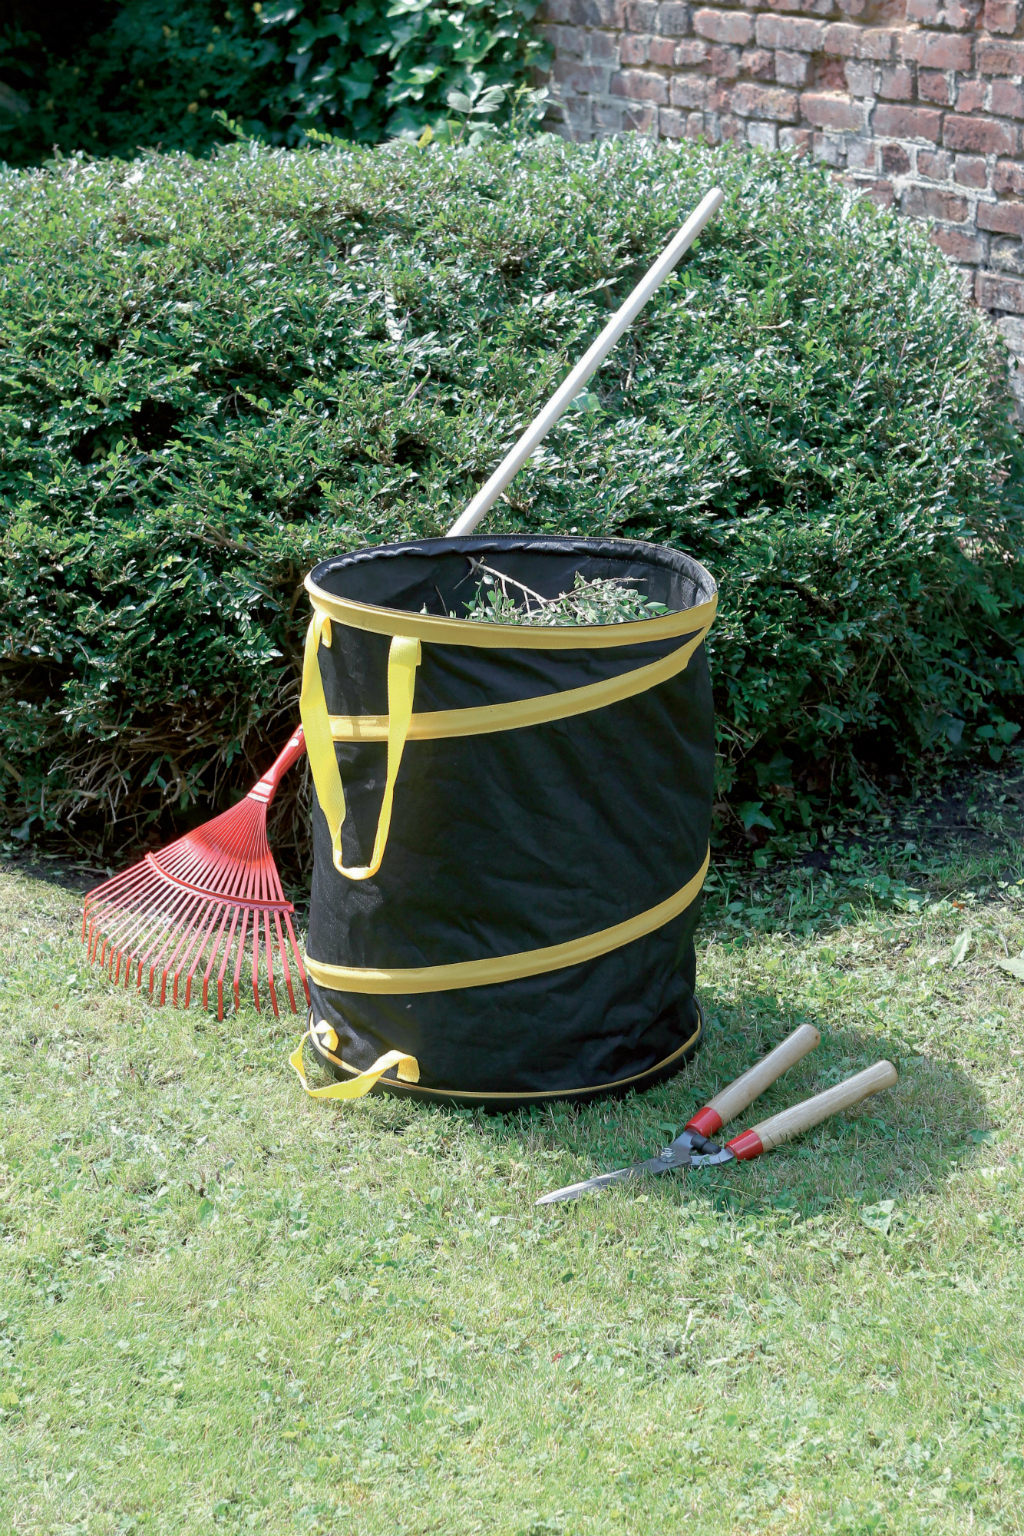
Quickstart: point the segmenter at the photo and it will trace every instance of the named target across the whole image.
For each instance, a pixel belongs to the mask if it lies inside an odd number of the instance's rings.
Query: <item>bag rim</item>
[[[505,649],[580,649],[624,647],[677,637],[712,625],[717,609],[717,583],[704,566],[693,557],[666,545],[596,536],[502,534],[459,538],[434,538],[371,546],[317,563],[304,580],[314,610],[348,627],[385,635],[414,638],[434,643]],[[707,597],[702,603],[655,618],[600,625],[556,626],[503,625],[417,613],[337,596],[320,585],[331,574],[375,560],[410,556],[498,553],[518,547],[534,553],[575,553],[644,562],[688,576]]]

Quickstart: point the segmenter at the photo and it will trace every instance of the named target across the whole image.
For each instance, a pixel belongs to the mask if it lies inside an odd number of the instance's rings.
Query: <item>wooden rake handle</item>
[[[801,1025],[766,1056],[710,1100],[688,1123],[687,1129],[712,1138],[720,1128],[738,1115],[784,1073],[818,1045],[821,1038],[819,1031],[810,1025]]]
[[[447,531],[446,538],[467,535],[475,528],[604,360],[652,295],[672,270],[724,201],[724,192],[715,188],[705,196],[657,260],[593,343],[457,520]]]
[[[886,1060],[882,1060],[845,1081],[775,1115],[758,1125],[741,1133],[728,1143],[728,1148],[739,1159],[749,1159],[771,1150],[832,1116],[897,1083],[898,1075],[894,1066]]]

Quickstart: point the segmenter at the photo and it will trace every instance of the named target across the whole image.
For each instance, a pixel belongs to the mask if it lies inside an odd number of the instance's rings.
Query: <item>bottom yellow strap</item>
[[[311,1088],[306,1079],[303,1068],[303,1044],[309,1036],[308,1030],[300,1039],[289,1060],[307,1094],[316,1099],[352,1100],[364,1096],[389,1069],[397,1066],[399,1080],[414,1083],[419,1081],[419,1066],[415,1057],[397,1050],[392,1050],[379,1057],[372,1066],[348,1081],[334,1083],[318,1088]]]
[[[613,1092],[663,1072],[693,1047],[701,1035],[704,1020],[698,1004],[698,1024],[690,1037],[663,1059],[643,1071],[617,1080],[572,1088],[562,1087],[548,1090],[534,1089],[515,1092],[472,1089],[417,1088],[428,1099],[470,1098],[501,1102],[513,1108],[519,1102],[557,1098],[571,1100],[581,1094]]]

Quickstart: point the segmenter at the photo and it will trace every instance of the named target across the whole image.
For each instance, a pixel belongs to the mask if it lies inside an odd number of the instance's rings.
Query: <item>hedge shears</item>
[[[820,1033],[811,1025],[801,1025],[771,1052],[713,1098],[692,1117],[678,1137],[651,1159],[549,1192],[534,1203],[540,1205],[574,1199],[613,1184],[683,1169],[719,1166],[735,1160],[749,1160],[789,1140],[839,1112],[896,1083],[898,1074],[891,1063],[884,1060],[739,1134],[723,1146],[711,1139],[715,1133],[756,1099],[789,1068],[820,1044]]]

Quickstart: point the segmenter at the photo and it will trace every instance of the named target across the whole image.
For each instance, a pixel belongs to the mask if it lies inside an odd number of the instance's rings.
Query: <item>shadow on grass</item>
[[[974,1159],[988,1123],[983,1096],[964,1070],[912,1050],[893,1033],[831,1028],[807,1009],[792,1009],[762,990],[722,999],[706,988],[707,1038],[695,1061],[676,1078],[643,1094],[583,1106],[553,1105],[498,1117],[478,1111],[436,1110],[470,1122],[499,1154],[503,1145],[542,1157],[553,1188],[647,1158],[680,1131],[693,1112],[803,1022],[819,1028],[822,1042],[730,1125],[721,1140],[841,1081],[884,1057],[894,1062],[901,1077],[897,1085],[757,1160],[699,1171],[667,1174],[586,1197],[583,1204],[645,1197],[676,1204],[695,1199],[738,1214],[786,1211],[806,1218],[847,1202],[865,1205],[937,1191],[952,1171]],[[412,1122],[407,1107],[395,1101],[398,1119]]]

